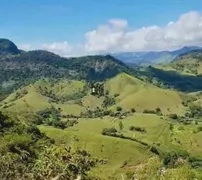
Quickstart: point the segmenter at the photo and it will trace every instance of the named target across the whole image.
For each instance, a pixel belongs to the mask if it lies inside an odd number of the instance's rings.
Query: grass
[[[40,126],[40,130],[56,140],[56,143],[70,145],[74,147],[74,148],[85,149],[90,152],[94,156],[100,158],[106,158],[109,162],[105,165],[100,166],[92,172],[98,174],[103,180],[106,174],[115,174],[121,171],[121,167],[126,161],[128,165],[133,165],[141,163],[145,156],[148,150],[140,144],[132,141],[114,138],[113,137],[103,136],[101,133],[103,128],[107,128],[114,127],[119,130],[119,120],[114,120],[114,118],[107,117],[103,119],[80,119],[78,124],[72,127],[65,130],[61,130],[45,126]],[[137,115],[127,118],[122,121],[124,125],[123,134],[127,136],[133,136],[133,133],[128,130],[130,125],[145,127],[147,131],[147,135],[141,135],[141,133],[137,133],[137,138],[144,140],[150,143],[153,142],[160,128],[158,128],[167,122],[161,120],[160,117],[153,115]],[[151,157],[152,153],[149,153],[147,158]],[[74,140],[77,136],[78,141]]]
[[[116,98],[117,102],[116,106],[120,106],[124,108],[125,110],[129,110],[134,107],[137,111],[141,112],[147,109],[155,110],[157,107],[161,108],[162,112],[169,114],[170,112],[180,114],[184,114],[185,110],[183,106],[182,105],[182,100],[178,93],[175,91],[162,89],[146,83],[135,78],[124,73],[118,75],[114,78],[109,80],[106,84],[106,89],[108,89],[111,95],[112,94],[121,94]]]
[[[172,63],[174,65],[181,65],[179,66],[183,67],[181,71],[181,73],[185,73],[193,75],[200,74],[202,74],[202,65],[201,61],[192,57],[186,57],[184,58],[183,58],[177,61]]]
[[[202,149],[202,144],[201,140],[202,136],[202,132],[194,133],[194,131],[196,131],[198,126],[202,126],[200,122],[199,125],[197,126],[193,124],[189,125],[183,126],[179,124],[175,125],[173,138],[172,139],[176,138],[176,139],[180,141],[182,147],[186,150],[193,155],[198,156],[201,158],[202,158],[202,153],[201,155]],[[176,145],[176,143],[173,139],[173,143],[175,143]],[[182,131],[180,128],[182,128],[183,127]]]
[[[50,105],[48,102],[48,98],[42,95],[38,92],[36,90],[34,86],[29,86],[28,88],[27,86],[28,93],[24,96],[21,98],[14,101],[11,101],[13,98],[15,94],[16,93],[11,94],[4,102],[7,102],[8,106],[9,104],[13,104],[13,105],[6,109],[9,111],[27,112],[29,110],[38,111],[43,110],[51,106]]]
[[[45,133],[50,137],[55,139],[56,143],[69,145],[74,148],[85,149],[91,153],[92,155],[101,159],[107,159],[108,163],[104,165],[99,166],[93,170],[93,173],[98,174],[102,179],[106,178],[106,174],[115,174],[120,177],[120,173],[127,172],[127,167],[135,166],[140,163],[141,163],[145,156],[147,149],[140,144],[132,141],[115,138],[101,135],[102,128],[108,128],[115,127],[119,131],[126,136],[135,138],[151,144],[155,143],[159,149],[165,152],[175,150],[184,150],[188,151],[192,155],[197,156],[202,158],[201,154],[202,150],[202,142],[201,144],[202,132],[196,133],[192,132],[198,127],[192,124],[188,125],[178,124],[177,122],[173,122],[168,119],[154,115],[142,114],[136,114],[134,115],[121,120],[108,117],[103,118],[105,119],[96,118],[98,119],[79,119],[79,123],[72,127],[70,127],[64,130],[61,130],[50,127],[44,126],[40,126],[40,130]],[[146,133],[134,131],[133,132],[129,130],[130,126],[145,128]],[[119,122],[122,121],[124,127],[123,130],[119,130]],[[171,131],[169,127],[169,123],[173,123],[174,129]],[[126,170],[124,170],[120,167],[127,162]],[[153,155],[150,152],[147,159]],[[179,130],[179,127],[183,127],[184,130]],[[159,137],[159,134],[162,130],[162,133]],[[178,139],[181,143],[177,143]]]
[[[141,162],[143,158],[147,151],[147,149],[138,143],[106,136],[101,135],[100,129],[107,126],[107,123],[102,124],[95,124],[102,120],[95,120],[94,119],[95,123],[91,122],[94,120],[89,120],[89,122],[85,121],[86,120],[81,120],[79,124],[73,128],[70,128],[64,131],[49,127],[42,126],[40,127],[41,131],[46,133],[49,136],[55,139],[56,143],[70,145],[76,149],[85,149],[92,154],[92,156],[96,157],[100,159],[107,159],[108,163],[104,165],[100,165],[93,170],[93,174],[97,174],[101,179],[105,179],[107,175],[117,174],[116,173],[126,161],[129,164],[137,164]],[[75,140],[75,137],[77,137],[78,141]],[[151,155],[149,152],[149,156]]]
[[[117,106],[121,106],[125,111],[130,111],[131,108],[135,108],[137,112],[142,112],[146,109],[155,110],[156,108],[160,108],[164,114],[174,113],[182,115],[185,113],[186,109],[182,105],[182,99],[180,95],[175,91],[162,89],[154,86],[124,73],[121,73],[115,77],[105,82],[105,89],[109,91],[110,95],[113,96],[116,94],[120,94],[116,99],[116,105],[109,108],[115,111]],[[73,94],[81,91],[85,84],[83,81],[77,81],[61,80],[52,85],[52,82],[48,80],[39,80],[34,84],[27,87],[28,93],[23,97],[17,100],[12,101],[16,93],[11,94],[4,102],[13,105],[8,108],[9,111],[14,111],[15,108],[19,111],[27,111],[27,104],[34,112],[46,109],[46,108],[50,107],[49,98],[41,94],[39,88],[47,90],[45,91],[50,91],[58,97],[62,98]],[[79,100],[82,102],[82,105],[73,101],[68,101],[64,103],[51,103],[54,105],[61,108],[64,114],[72,114],[79,115],[80,113],[85,111],[87,107],[94,109],[98,106],[102,105],[104,97],[98,98],[89,94]]]

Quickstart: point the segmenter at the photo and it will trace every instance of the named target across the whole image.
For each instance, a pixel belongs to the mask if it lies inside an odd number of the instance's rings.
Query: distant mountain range
[[[139,52],[131,52],[115,53],[111,54],[111,55],[127,64],[145,65],[152,64],[166,63],[170,62],[180,55],[194,50],[201,49],[201,47],[193,46],[189,46],[191,47],[184,47],[180,49],[173,51],[159,51]]]

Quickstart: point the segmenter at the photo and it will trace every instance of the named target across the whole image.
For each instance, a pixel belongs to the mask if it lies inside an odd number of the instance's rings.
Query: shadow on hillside
[[[147,73],[144,75],[149,75],[156,78],[165,84],[177,90],[185,92],[192,92],[201,91],[202,89],[202,75],[195,76],[187,75],[182,75],[174,71],[164,71],[150,66],[145,73]]]

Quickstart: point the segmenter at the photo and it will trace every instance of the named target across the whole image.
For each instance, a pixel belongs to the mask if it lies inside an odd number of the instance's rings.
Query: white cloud
[[[124,29],[127,28],[128,24],[128,22],[126,20],[122,19],[110,19],[109,22],[112,26],[112,27],[120,29]]]
[[[73,48],[73,46],[72,46],[65,41],[63,42],[59,42],[61,43],[56,42],[51,44],[44,44],[42,45],[42,49],[43,49],[54,52],[57,54],[59,54],[63,56],[68,56],[71,52],[72,54]]]
[[[202,45],[202,15],[198,12],[193,11],[182,15],[179,18],[176,22],[170,21],[163,27],[155,25],[141,28],[130,31],[128,29],[128,22],[123,19],[113,19],[109,20],[107,24],[99,25],[97,29],[90,31],[85,33],[85,43],[77,45],[69,44],[66,41],[62,42],[55,42],[51,44],[45,44],[40,47],[42,48],[57,53],[64,56],[94,54],[104,53],[111,52],[142,51],[153,50],[169,50],[178,48],[183,46],[194,45]]]
[[[20,44],[18,47],[18,48],[23,50],[28,51],[32,49],[32,45],[30,44]]]

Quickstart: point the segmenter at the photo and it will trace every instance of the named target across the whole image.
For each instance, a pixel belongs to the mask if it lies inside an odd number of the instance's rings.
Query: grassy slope
[[[103,136],[101,134],[102,129],[108,127],[114,127],[119,128],[119,120],[108,117],[102,120],[98,119],[80,119],[78,124],[71,128],[69,128],[64,131],[50,127],[40,126],[40,129],[49,136],[55,139],[57,143],[71,144],[75,148],[83,148],[89,151],[94,156],[108,159],[108,163],[95,169],[94,172],[100,175],[104,179],[107,174],[117,173],[121,171],[121,167],[126,160],[129,165],[135,165],[141,162],[147,150],[140,144],[126,140]],[[122,120],[124,127],[122,133],[127,136],[132,136],[149,143],[158,142],[160,143],[160,148],[164,150],[175,149],[184,149],[195,155],[200,156],[200,152],[202,151],[202,144],[199,142],[202,137],[202,133],[193,133],[197,126],[191,125],[187,126],[175,124],[173,136],[171,136],[172,133],[169,129],[167,120],[154,115],[136,114],[135,116],[129,117]],[[105,87],[111,95],[120,94],[116,99],[117,105],[111,108],[118,106],[122,106],[124,110],[128,110],[133,107],[137,110],[142,112],[145,109],[153,109],[160,107],[164,113],[169,113],[167,110],[169,107],[172,112],[183,114],[184,110],[181,104],[182,100],[178,93],[174,91],[161,89],[146,83],[126,74],[122,73],[111,79],[106,82]],[[61,97],[80,91],[84,87],[84,82],[78,81],[69,82],[64,80],[58,82],[53,86],[48,82],[42,80],[27,87],[28,93],[23,97],[14,101],[15,93],[12,94],[4,101],[9,103],[14,103],[14,105],[8,108],[9,111],[26,111],[30,109],[34,111],[42,110],[51,106],[48,102],[49,98],[42,95],[38,90],[39,86],[45,87]],[[93,108],[102,104],[103,98],[98,98],[87,94],[82,100],[84,107],[76,104],[72,101],[62,104],[53,104],[57,107],[61,107],[64,113],[78,114],[87,107]],[[137,126],[146,128],[146,133],[132,132],[128,130],[129,126]],[[159,139],[156,138],[164,126],[167,126]],[[185,130],[181,131],[177,130],[179,126],[183,126]],[[181,145],[174,141],[174,137],[181,141]],[[74,136],[78,136],[79,141],[75,141]]]
[[[182,105],[182,100],[178,93],[174,91],[162,89],[146,83],[132,76],[122,73],[109,80],[105,82],[105,87],[109,92],[112,96],[117,93],[120,94],[116,99],[116,105],[110,108],[115,110],[117,106],[121,106],[125,110],[129,110],[134,107],[137,111],[141,112],[146,109],[154,110],[159,107],[166,114],[171,113],[184,114],[185,110]],[[84,82],[80,81],[71,81],[63,80],[58,82],[53,85],[48,81],[40,80],[33,85],[27,86],[28,93],[23,97],[13,102],[13,106],[9,107],[8,110],[18,109],[18,111],[27,111],[27,104],[33,111],[37,111],[45,109],[50,107],[49,98],[40,94],[39,87],[46,90],[51,91],[58,97],[64,97],[81,91],[85,84]],[[89,94],[81,99],[83,105],[82,106],[72,101],[65,102],[64,104],[60,103],[59,104],[51,103],[56,106],[61,108],[64,114],[75,114],[77,115],[86,110],[88,106],[92,109],[96,108],[97,106],[101,106],[104,99],[104,97],[98,98]],[[15,95],[13,92],[4,102],[11,102]]]
[[[190,57],[185,57],[181,59],[173,62],[172,65],[174,68],[176,64],[177,65],[181,65],[179,66],[183,67],[183,69],[182,73],[196,74],[194,73],[193,72],[193,71],[197,72],[197,74],[202,74],[202,62],[197,59]]]
[[[120,172],[127,172],[127,167],[130,168],[142,162],[145,156],[147,151],[139,144],[131,141],[109,137],[101,135],[102,128],[107,128],[114,127],[119,130],[119,124],[120,120],[107,117],[103,119],[80,119],[78,124],[73,127],[69,128],[64,131],[49,127],[44,126],[40,126],[41,131],[45,132],[49,136],[55,139],[57,143],[61,143],[73,146],[75,148],[85,149],[89,151],[94,157],[104,158],[108,159],[108,164],[100,166],[93,171],[97,174],[103,179],[107,179],[106,175],[115,173],[120,178]],[[202,133],[192,133],[198,126],[190,125],[185,125],[174,123],[174,129],[172,132],[169,128],[170,121],[164,118],[159,117],[155,115],[151,115],[135,114],[134,116],[128,117],[122,120],[123,126],[124,124],[124,129],[121,131],[125,136],[134,137],[150,144],[154,143],[158,143],[160,144],[159,148],[164,151],[175,150],[180,150],[178,149],[186,150],[193,155],[201,157],[202,145],[200,140],[202,137]],[[133,132],[129,131],[129,126],[141,127],[145,127],[146,133],[137,132]],[[125,162],[128,162],[124,171],[121,167]],[[175,138],[181,142],[181,144],[179,144],[174,140]],[[183,127],[185,130],[179,130],[179,127]],[[148,154],[147,158],[151,157],[152,154]],[[76,136],[79,140],[77,142],[75,139]],[[162,130],[161,137],[159,135]]]
[[[155,65],[154,67],[161,70],[166,71],[172,71],[177,72],[182,75],[191,75],[189,76],[193,75],[194,77],[194,74],[187,70],[188,69],[181,71],[180,71],[174,68],[174,66],[173,68],[171,64],[167,64],[165,65]]]
[[[47,108],[51,106],[50,105],[48,102],[48,98],[42,95],[38,92],[37,91],[34,86],[31,85],[26,88],[28,92],[26,95],[21,98],[14,101],[13,100],[15,96],[16,93],[11,94],[7,99],[2,102],[8,102],[8,105],[13,103],[13,105],[6,109],[9,111],[12,111],[25,112],[29,109],[36,111],[42,110]]]
[[[84,148],[89,151],[92,155],[100,158],[104,158],[108,159],[108,163],[105,165],[103,165],[94,170],[94,173],[96,173],[104,179],[108,173],[110,175],[118,172],[121,170],[121,166],[127,161],[128,165],[133,165],[141,163],[147,153],[148,150],[138,143],[126,140],[109,137],[101,135],[102,128],[107,128],[114,127],[118,129],[119,120],[113,121],[113,118],[108,117],[102,120],[98,119],[80,119],[78,124],[71,128],[69,128],[64,131],[53,128],[42,126],[39,128],[49,136],[55,139],[57,143],[63,143],[71,145],[75,148]],[[158,117],[154,116],[144,115],[137,115],[132,118],[126,119],[123,121],[124,127],[123,133],[128,136],[132,136],[134,135],[127,130],[130,125],[137,125],[144,124],[140,122],[143,121],[145,126],[148,128],[149,134],[152,132],[158,132],[159,130],[158,126],[163,124]],[[75,141],[74,138],[76,135],[80,141]],[[149,153],[146,159],[150,157],[153,154]],[[153,133],[153,138],[155,135]]]
[[[106,87],[112,95],[117,93],[121,95],[117,98],[118,105],[121,106],[125,109],[129,110],[130,108],[134,108],[137,110],[142,112],[145,109],[151,109],[156,110],[154,109],[158,107],[161,108],[164,113],[169,113],[168,108],[169,108],[172,113],[174,113],[183,114],[184,110],[183,111],[182,100],[176,91],[166,90],[162,89],[146,83],[126,74],[122,73],[123,74],[120,74],[114,78],[109,80],[106,84]]]
[[[28,108],[35,112],[38,111],[43,110],[50,107],[51,105],[49,102],[49,98],[41,94],[39,90],[39,87],[48,89],[48,91],[51,91],[59,97],[63,97],[68,95],[72,95],[74,93],[78,92],[83,88],[84,84],[82,81],[60,81],[53,86],[49,81],[40,80],[34,84],[27,87],[26,88],[28,92],[26,95],[21,98],[14,101],[13,101],[16,94],[15,92],[8,97],[3,103],[5,102],[9,105],[10,104],[14,104],[8,108],[6,109],[9,111],[16,111],[20,112],[27,111]],[[51,103],[56,107],[61,108],[63,113],[66,114],[80,114],[81,111],[84,111],[84,108],[83,108],[77,104],[70,101],[66,103],[62,104],[62,103],[57,104],[55,103]]]

